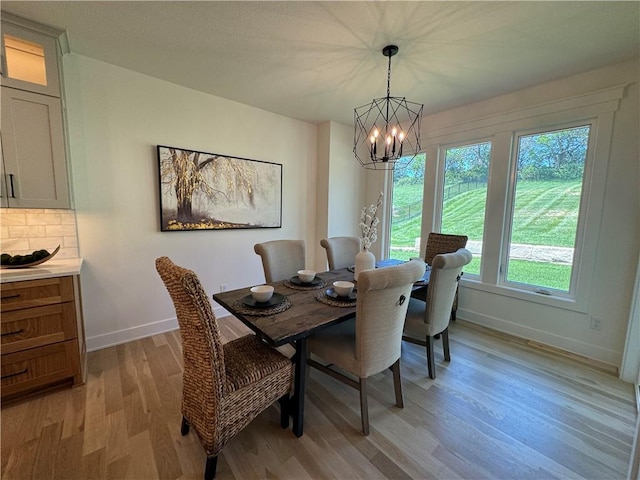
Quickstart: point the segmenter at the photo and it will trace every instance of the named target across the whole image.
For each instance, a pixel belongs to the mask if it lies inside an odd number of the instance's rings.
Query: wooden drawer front
[[[1,390],[3,398],[18,393],[74,377],[75,369],[78,361],[77,356],[77,340],[72,340],[65,342],[59,343],[12,354],[2,355],[1,366]]]
[[[0,284],[1,300],[2,313],[20,309],[66,302],[74,300],[73,285],[73,280],[71,276],[37,280],[33,280]]]
[[[72,301],[66,303],[13,311],[3,313],[1,319],[1,339],[2,355],[22,350],[46,345],[76,338],[77,334],[75,314],[75,305]]]

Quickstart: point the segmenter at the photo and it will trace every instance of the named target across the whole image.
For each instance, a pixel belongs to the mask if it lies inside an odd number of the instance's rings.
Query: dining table
[[[352,269],[345,268],[332,271],[320,272],[311,284],[303,284],[295,277],[270,284],[274,287],[273,305],[263,306],[251,300],[250,287],[242,288],[213,294],[213,300],[248,327],[273,348],[289,344],[296,348],[293,358],[294,368],[294,379],[291,414],[293,418],[293,433],[298,437],[303,436],[304,407],[307,348],[307,339],[316,332],[355,317],[357,288]],[[329,296],[333,282],[338,280],[353,281],[356,286],[351,300],[335,299]],[[424,288],[428,282],[428,275],[416,283],[414,289]],[[379,264],[383,267],[398,263]]]

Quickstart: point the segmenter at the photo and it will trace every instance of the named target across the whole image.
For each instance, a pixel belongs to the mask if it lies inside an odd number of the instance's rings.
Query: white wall
[[[590,202],[584,251],[589,253],[589,258],[583,263],[591,268],[580,273],[579,293],[583,306],[573,309],[559,302],[536,301],[535,294],[511,295],[498,285],[475,284],[467,279],[462,280],[458,316],[470,321],[572,352],[619,367],[623,353],[640,244],[640,170],[638,136],[640,129],[639,114],[638,59],[632,61],[560,80],[427,117],[423,121],[423,136],[427,137],[427,166],[423,235],[438,222],[433,214],[436,201],[434,193],[438,189],[436,159],[439,144],[461,131],[472,140],[493,135],[502,138],[509,138],[520,112],[525,111],[539,114],[549,105],[564,101],[580,103],[589,93],[627,84],[616,111],[602,116],[614,119],[611,136],[599,132],[595,167],[597,188],[589,193],[598,195],[598,201]],[[485,254],[499,255],[500,228],[492,228],[499,233],[495,239],[485,238]],[[488,204],[504,202],[505,191],[491,187]],[[509,161],[509,152],[493,152],[491,161]],[[590,329],[591,316],[602,320],[602,331]],[[486,218],[486,221],[500,226],[501,218]],[[605,136],[611,139],[610,150],[602,141]],[[506,183],[506,178],[498,179],[491,177],[490,182]]]
[[[307,242],[307,263],[314,264],[318,240],[315,235],[316,215],[316,126],[201,93],[75,54],[67,54],[63,59],[69,133],[69,152],[78,230],[80,253],[84,260],[81,278],[86,333],[89,350],[177,327],[173,306],[155,270],[154,259],[165,254],[177,263],[197,272],[207,292],[217,292],[223,283],[231,289],[264,282],[261,263],[253,248],[254,243],[281,238],[300,238]],[[159,232],[157,144],[180,147],[283,164],[283,206],[282,229],[173,232]]]
[[[317,229],[318,239],[339,236],[358,236],[359,212],[363,201],[366,182],[366,174],[353,155],[353,128],[334,122],[325,122],[318,126],[318,166]],[[321,248],[316,253],[316,260],[324,269],[328,268],[325,250]]]

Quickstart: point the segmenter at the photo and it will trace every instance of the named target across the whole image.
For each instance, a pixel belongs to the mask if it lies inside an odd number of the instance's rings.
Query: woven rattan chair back
[[[194,272],[176,265],[167,256],[156,259],[156,268],[165,285],[174,304],[179,325],[182,343],[183,361],[183,381],[182,414],[196,431],[205,449],[209,451],[215,450],[219,427],[219,404],[224,393],[225,377],[225,364],[221,338],[209,300]]]
[[[435,255],[455,252],[461,248],[465,248],[468,240],[468,237],[464,235],[460,235],[444,234],[435,232],[431,232],[428,237],[425,254],[425,261],[428,265],[432,265]]]
[[[286,427],[289,418],[288,401],[292,375],[292,366],[289,359],[276,350],[271,348],[254,335],[246,335],[223,344],[210,302],[194,272],[176,265],[167,256],[156,259],[156,268],[173,301],[180,329],[183,357],[182,435],[188,434],[190,427],[194,428],[207,454],[204,479],[210,480],[215,477],[218,454],[229,440],[277,399],[281,405],[281,426]]]

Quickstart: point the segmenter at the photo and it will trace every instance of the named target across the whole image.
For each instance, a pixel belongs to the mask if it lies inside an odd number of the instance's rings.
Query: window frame
[[[503,249],[500,261],[498,285],[543,295],[549,295],[560,298],[575,299],[579,274],[579,267],[582,263],[582,246],[584,242],[586,215],[589,194],[591,187],[591,170],[593,169],[594,133],[597,129],[597,120],[593,118],[546,126],[542,125],[535,128],[522,129],[513,132],[512,147],[509,168],[510,172],[507,193],[505,217],[505,223],[502,240]],[[574,245],[574,251],[569,290],[567,291],[521,282],[509,281],[507,277],[516,195],[518,161],[520,138],[538,134],[550,133],[580,127],[589,127],[589,135],[581,184],[580,199]]]
[[[458,148],[486,143],[490,143],[489,168],[490,173],[494,146],[492,137],[484,137],[482,138],[477,138],[467,141],[455,141],[450,143],[439,145],[438,152],[438,175],[439,181],[436,193],[436,209],[434,219],[434,225],[437,232],[442,232],[442,227],[443,209],[445,182],[446,154],[448,149],[454,148]],[[483,226],[483,244],[484,242],[484,231],[486,227],[487,209],[487,205],[489,190],[489,177],[487,180],[487,195],[485,199]],[[480,264],[480,273],[476,274],[465,271],[465,278],[481,279],[482,274],[483,263],[481,259]],[[459,232],[461,235],[465,232]]]
[[[460,285],[468,290],[468,296],[475,297],[474,290],[586,314],[594,281],[593,276],[600,234],[598,230],[604,214],[604,201],[615,114],[625,93],[626,84],[603,89],[504,112],[468,119],[461,119],[437,125],[429,123],[430,129],[424,128],[422,142],[427,158],[425,170],[424,202],[421,237],[425,239],[430,231],[438,231],[440,223],[441,193],[443,186],[443,166],[441,150],[453,144],[471,144],[488,139],[492,139],[492,149],[483,233],[482,261],[479,279],[467,274],[461,278]],[[506,199],[510,176],[515,174],[510,166],[515,132],[542,129],[552,129],[557,125],[592,124],[592,130],[590,135],[591,165],[585,165],[584,181],[588,177],[590,190],[581,197],[587,207],[580,206],[584,216],[580,236],[583,240],[579,262],[574,262],[577,277],[574,298],[552,294],[546,295],[500,283],[500,268],[504,252],[504,232],[507,213]],[[425,246],[422,241],[421,253]]]

